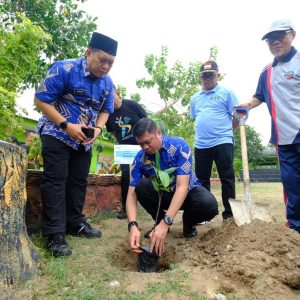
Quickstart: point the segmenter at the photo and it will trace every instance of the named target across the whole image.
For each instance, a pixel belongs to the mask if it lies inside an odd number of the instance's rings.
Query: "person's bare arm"
[[[253,98],[248,102],[236,105],[235,107],[247,108],[250,109],[254,108],[258,106],[262,103],[259,99],[255,98]]]
[[[126,202],[126,209],[127,217],[129,222],[133,221],[137,221],[136,216],[137,218],[137,199],[135,191],[135,187],[129,186]],[[130,230],[130,233],[129,242],[131,250],[136,253],[141,253],[142,251],[140,248],[140,232],[137,226],[132,226]]]
[[[185,200],[188,193],[189,175],[177,175],[176,180],[176,190],[174,194],[171,202],[166,214],[174,218],[183,204]],[[154,251],[160,256],[164,253],[164,242],[166,238],[168,232],[169,226],[162,219],[161,222],[156,226],[154,231],[151,234],[151,240],[150,251]]]
[[[233,129],[237,129],[235,128],[239,127],[239,122],[236,118],[232,117],[232,125]]]
[[[188,175],[177,175],[176,180],[176,190],[173,196],[172,200],[168,209],[166,212],[166,214],[174,218],[183,204],[186,198],[188,191],[189,180],[190,176]]]

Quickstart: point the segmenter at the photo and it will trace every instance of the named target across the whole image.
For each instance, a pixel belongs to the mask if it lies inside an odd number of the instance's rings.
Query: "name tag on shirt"
[[[83,96],[86,95],[86,90],[82,89],[74,89],[74,93],[77,95]]]

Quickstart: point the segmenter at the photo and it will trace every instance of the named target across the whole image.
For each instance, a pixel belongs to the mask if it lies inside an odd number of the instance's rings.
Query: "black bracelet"
[[[102,127],[98,126],[94,126],[94,128],[97,128],[101,130],[102,133]]]
[[[136,226],[138,229],[138,223],[136,221],[132,221],[128,223],[128,231],[130,232],[132,226]]]

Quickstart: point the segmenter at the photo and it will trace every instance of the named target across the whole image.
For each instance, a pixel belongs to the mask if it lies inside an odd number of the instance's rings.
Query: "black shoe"
[[[189,238],[197,236],[197,230],[196,226],[183,226],[183,233],[184,237]]]
[[[93,237],[98,237],[100,238],[102,234],[103,233],[99,230],[92,228],[91,225],[84,221],[82,221],[78,226],[70,228],[67,228],[67,229],[66,233],[70,235],[76,236]]]
[[[72,250],[71,249],[68,245],[65,239],[65,235],[62,233],[56,233],[48,236],[47,241],[47,247],[50,252],[52,256],[56,257],[65,256],[69,256],[72,254]]]
[[[117,218],[120,219],[126,219],[127,217],[126,211],[122,210],[119,212],[118,211]]]

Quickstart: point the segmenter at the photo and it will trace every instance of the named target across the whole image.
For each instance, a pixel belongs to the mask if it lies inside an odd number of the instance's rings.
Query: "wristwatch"
[[[62,122],[59,124],[59,125],[61,129],[66,130],[67,126],[69,122],[66,120]]]
[[[128,231],[130,232],[132,226],[136,226],[138,229],[138,223],[136,221],[132,221],[128,223]]]
[[[172,225],[173,223],[173,218],[170,216],[166,214],[165,213],[164,219],[163,219],[166,224],[168,225]]]

